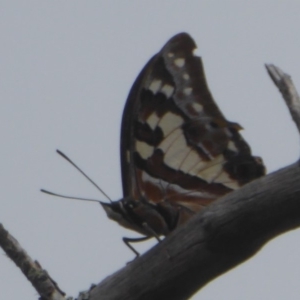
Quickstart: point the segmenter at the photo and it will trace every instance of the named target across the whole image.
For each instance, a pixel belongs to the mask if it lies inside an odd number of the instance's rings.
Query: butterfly
[[[193,55],[197,45],[187,33],[180,33],[171,38],[156,55],[151,58],[138,76],[131,89],[125,105],[121,127],[121,143],[120,147],[123,195],[121,200],[108,203],[101,203],[109,218],[130,229],[140,233],[143,237],[136,239],[124,238],[125,243],[138,255],[137,251],[129,243],[155,237],[166,236],[175,229],[186,222],[196,213],[220,197],[265,174],[265,167],[261,158],[252,156],[250,148],[239,132],[243,128],[237,123],[227,121],[215,102],[207,86],[201,57]]]

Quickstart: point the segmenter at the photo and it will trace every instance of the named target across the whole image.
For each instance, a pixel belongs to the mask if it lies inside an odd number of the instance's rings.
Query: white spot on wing
[[[178,58],[174,60],[174,62],[176,66],[181,68],[182,67],[185,65],[185,59],[183,58]]]
[[[137,140],[135,144],[135,147],[137,151],[143,159],[147,159],[148,158],[153,154],[154,148],[154,147],[147,144],[148,143],[142,142]]]
[[[229,141],[227,147],[228,149],[234,151],[234,152],[238,152],[238,150],[233,141]]]
[[[179,169],[186,173],[189,173],[190,169],[191,169],[198,163],[200,159],[199,155],[196,151],[192,150],[191,150],[187,156],[186,156],[181,165]]]
[[[158,148],[162,150],[165,154],[171,146],[175,140],[179,135],[182,135],[182,130],[179,128],[178,128],[173,131],[167,136],[163,139],[163,140],[158,146]]]
[[[171,57],[169,58],[174,57],[174,53],[170,52],[166,55],[168,55],[168,57]]]
[[[228,182],[225,182],[222,184],[234,190],[239,189],[240,187],[236,181],[232,181]]]
[[[150,90],[154,93],[152,94],[156,94],[159,90],[161,86],[162,82],[161,80],[153,80],[149,86],[149,90]]]
[[[183,79],[187,80],[190,79],[190,76],[186,73],[183,74]]]
[[[221,155],[216,156],[213,160],[209,161],[205,161],[203,160],[198,162],[189,172],[189,174],[195,175],[201,177],[202,177],[200,174],[203,170],[208,169],[213,166],[218,165],[223,165],[224,161],[224,159],[223,155],[219,154]]]
[[[174,87],[170,85],[166,84],[161,88],[161,92],[165,94],[167,98],[171,97],[174,91]]]
[[[147,123],[151,128],[152,129],[154,130],[157,126],[158,123],[160,119],[159,118],[155,112],[153,112],[147,119],[146,121]]]
[[[198,176],[198,173],[206,167],[206,166],[210,163],[202,160],[199,160],[198,163],[195,164],[194,167],[191,168],[188,172],[188,174],[192,175],[196,176],[194,175]]]
[[[170,167],[176,170],[178,170],[183,161],[187,156],[191,150],[191,148],[187,146],[186,141],[186,140],[183,134],[180,134],[174,141],[171,147],[168,148],[164,155],[164,163]]]
[[[216,177],[222,172],[223,166],[222,164],[217,164],[207,168],[206,168],[200,172],[198,174],[199,177],[205,180],[209,183],[213,182]]]
[[[159,123],[159,126],[162,130],[164,134],[164,136],[167,136],[170,132],[179,127],[184,123],[183,118],[173,113],[169,112],[167,112],[161,119]]]
[[[193,55],[196,57],[201,57],[201,56],[200,52],[198,48],[195,48],[193,51]]]
[[[224,185],[234,190],[239,188],[240,187],[238,183],[229,177],[228,173],[224,171],[223,170],[214,180],[214,182],[223,184]]]
[[[195,111],[199,113],[203,111],[203,106],[200,104],[196,102],[195,102],[191,104],[193,105],[192,106]]]
[[[189,96],[192,92],[193,89],[191,87],[187,87],[186,89],[185,87],[183,91],[185,95]]]

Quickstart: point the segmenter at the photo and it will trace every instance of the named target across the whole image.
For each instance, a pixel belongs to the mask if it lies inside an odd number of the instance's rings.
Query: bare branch
[[[0,223],[0,245],[6,253],[14,262],[21,270],[26,277],[32,284],[43,300],[58,300],[65,299],[65,293],[60,290],[57,285],[55,281],[53,281],[46,271],[42,269],[40,265],[37,261],[33,261],[13,236],[9,234],[7,230]]]
[[[137,259],[121,270],[106,279],[90,292],[90,300],[115,300],[119,299],[126,300],[170,299],[177,300],[187,299],[198,290],[210,281],[251,257],[267,242],[280,234],[300,226],[300,170],[297,163],[253,182],[217,201],[198,214],[189,222],[174,232],[163,241],[144,255]]]
[[[296,125],[299,132],[300,134],[300,99],[297,91],[294,85],[290,76],[282,71],[282,70],[274,65],[270,64],[265,64],[266,68],[271,78],[280,91],[284,99],[292,117]]]

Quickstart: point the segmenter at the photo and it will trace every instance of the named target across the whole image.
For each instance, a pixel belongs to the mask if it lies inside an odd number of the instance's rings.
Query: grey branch
[[[119,299],[126,300],[163,300],[167,299],[178,300],[187,299],[198,290],[210,281],[251,257],[267,242],[280,234],[300,226],[300,171],[298,163],[292,165],[253,182],[217,201],[198,214],[189,222],[174,232],[163,241],[148,252],[102,282],[90,292],[90,300],[115,300]]]
[[[279,68],[271,64],[266,64],[266,68],[271,78],[282,94],[287,106],[300,134],[300,101],[298,93],[294,85],[293,84],[291,77],[287,74],[286,74]]]
[[[46,271],[42,269],[40,265],[37,261],[33,261],[31,258],[21,246],[15,238],[11,235],[5,229],[1,223],[0,225],[0,245],[5,252],[14,262],[21,270],[25,276],[32,284],[43,300],[60,300],[65,299],[65,293],[60,290],[57,285],[55,281],[53,281]]]

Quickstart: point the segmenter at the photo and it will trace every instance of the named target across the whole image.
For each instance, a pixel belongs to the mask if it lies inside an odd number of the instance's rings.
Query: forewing
[[[130,196],[137,200],[143,198],[152,203],[167,201],[185,206],[193,211],[197,211],[207,204],[223,195],[264,174],[265,169],[261,159],[252,156],[250,148],[238,132],[241,128],[238,124],[227,121],[215,103],[207,86],[201,58],[194,55],[196,46],[192,38],[187,33],[181,33],[169,40],[159,53],[152,58],[142,71],[133,86],[127,100],[123,115],[121,135],[121,147],[122,177],[124,197]]]

